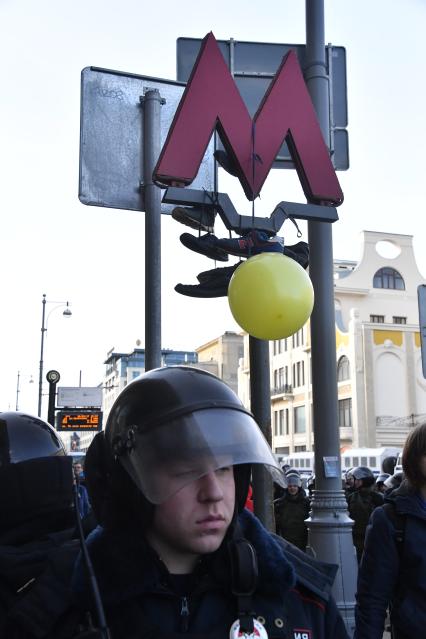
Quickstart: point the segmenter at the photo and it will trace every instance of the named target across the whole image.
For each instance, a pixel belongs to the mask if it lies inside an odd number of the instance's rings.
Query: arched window
[[[392,268],[388,267],[385,267],[378,270],[374,276],[373,281],[373,287],[376,288],[392,289],[401,290],[405,290],[405,284],[403,279],[399,272]]]
[[[346,356],[342,356],[338,361],[337,370],[337,382],[342,381],[350,379],[350,365],[349,360]]]

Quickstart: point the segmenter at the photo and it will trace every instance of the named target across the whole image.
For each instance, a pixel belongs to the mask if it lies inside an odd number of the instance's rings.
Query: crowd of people
[[[0,413],[0,637],[11,639],[151,639],[177,639],[182,635],[214,639],[231,637],[345,639],[349,636],[331,593],[337,566],[316,561],[308,551],[307,521],[315,478],[303,479],[295,468],[281,468],[250,413],[223,381],[204,371],[185,366],[161,368],[141,375],[124,389],[113,406],[104,431],[97,434],[87,452],[85,464],[73,464],[55,430],[41,419],[21,413]],[[386,613],[390,610],[394,639],[420,636],[426,626],[426,556],[424,543],[426,526],[426,424],[410,431],[403,453],[404,475],[384,472],[376,478],[370,469],[361,466],[346,473],[344,485],[350,516],[354,520],[353,539],[359,565],[355,639],[381,639]],[[265,529],[253,513],[251,471],[259,463],[269,470],[274,480],[275,534]]]

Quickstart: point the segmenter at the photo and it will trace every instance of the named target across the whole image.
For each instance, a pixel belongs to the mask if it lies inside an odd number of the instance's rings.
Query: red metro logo
[[[195,178],[212,134],[217,129],[222,142],[236,169],[238,178],[248,199],[253,201],[258,195],[285,138],[307,200],[312,203],[331,203],[338,206],[343,200],[343,194],[335,172],[295,53],[291,51],[285,56],[256,113],[252,120],[218,46],[214,36],[211,32],[204,39],[189,80],[180,102],[153,174],[154,180],[161,185],[185,186],[191,184]]]

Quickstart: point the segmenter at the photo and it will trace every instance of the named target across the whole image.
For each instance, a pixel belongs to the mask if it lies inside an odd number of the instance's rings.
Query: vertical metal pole
[[[19,401],[20,383],[20,371],[18,371],[17,376],[16,398],[16,405],[15,410],[18,411],[19,409]]]
[[[48,408],[48,414],[47,419],[48,423],[55,427],[55,412],[56,394],[56,390],[57,382],[49,382]]]
[[[42,416],[41,415],[42,403],[42,394],[43,372],[43,362],[44,340],[44,335],[46,330],[45,325],[45,320],[46,298],[46,294],[43,294],[42,305],[42,315],[41,338],[41,349],[40,353],[39,374],[39,380],[38,403],[38,417]]]
[[[332,236],[331,223],[308,222],[310,254],[310,273],[315,293],[315,304],[311,319],[312,369],[312,385],[315,449],[315,490],[313,494],[311,517],[308,521],[309,535],[309,544],[313,552],[319,559],[340,565],[335,581],[333,593],[350,635],[354,632],[354,613],[357,567],[352,538],[352,521],[348,515],[342,484],[340,464],[340,444],[338,419],[335,328]],[[324,36],[324,0],[306,0],[306,61],[305,78],[325,140],[329,143],[329,99]],[[325,457],[336,464],[337,473],[326,472]]]
[[[249,336],[250,378],[251,410],[262,432],[270,445],[272,444],[271,421],[270,376],[269,351],[269,342]],[[252,474],[254,510],[255,514],[269,530],[275,532],[275,528],[272,503],[273,499],[273,484],[271,476],[263,466],[254,464]]]
[[[161,109],[162,99],[158,90],[154,89],[148,91],[140,98],[144,109],[144,138],[143,142],[144,174],[145,228],[145,370],[150,370],[161,366],[161,190],[153,183],[152,174],[160,152],[161,144]]]

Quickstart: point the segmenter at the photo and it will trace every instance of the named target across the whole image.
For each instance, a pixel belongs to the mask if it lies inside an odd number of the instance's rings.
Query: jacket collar
[[[87,541],[102,595],[105,601],[115,601],[148,591],[168,592],[165,582],[167,581],[167,569],[143,538],[130,531],[111,532],[99,527],[89,536]],[[257,518],[252,515],[247,509],[238,518],[243,535],[253,546],[256,551],[259,569],[259,575],[257,591],[266,595],[275,595],[284,596],[298,582],[308,588],[323,599],[327,600],[338,567],[317,561],[277,536],[269,533]],[[217,552],[201,560],[199,568],[200,573],[206,573],[206,562],[209,566],[215,583],[208,585],[230,589],[230,577],[228,556],[224,542]],[[84,571],[80,556],[74,573],[73,586],[78,598],[86,594]]]

